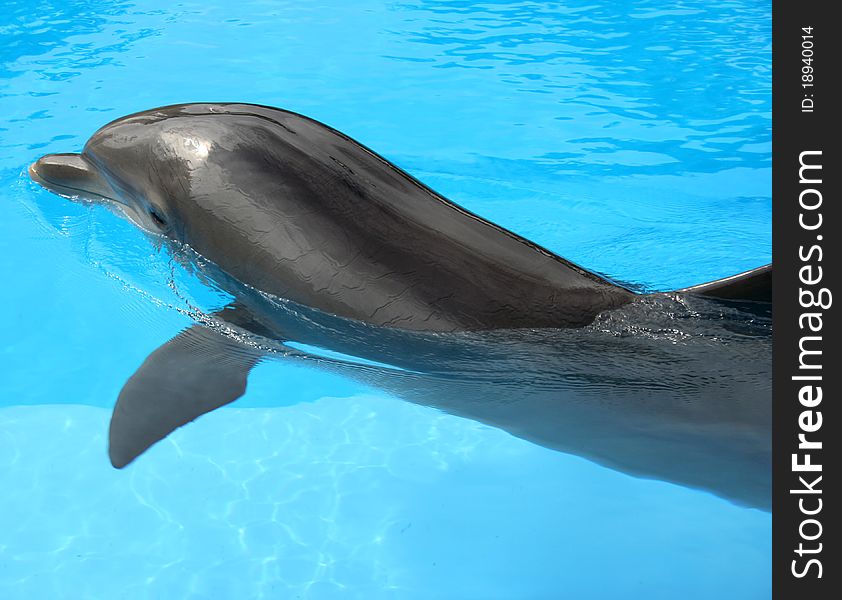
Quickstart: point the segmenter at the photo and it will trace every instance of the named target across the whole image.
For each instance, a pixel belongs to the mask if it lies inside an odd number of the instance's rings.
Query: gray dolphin
[[[172,430],[243,395],[249,370],[264,356],[312,360],[322,367],[370,382],[412,401],[490,424],[547,447],[577,454],[626,472],[702,488],[741,503],[765,508],[769,506],[771,333],[771,265],[669,294],[642,295],[597,275],[455,205],[359,143],[311,118],[274,108],[244,104],[185,104],[145,111],[112,122],[93,134],[81,154],[47,154],[30,167],[31,178],[58,194],[111,204],[145,230],[166,240],[177,255],[190,262],[237,299],[231,305],[191,327],[151,354],[123,387],[112,418],[108,453],[114,466],[123,467]],[[289,345],[294,341],[382,363],[375,367],[310,355]]]

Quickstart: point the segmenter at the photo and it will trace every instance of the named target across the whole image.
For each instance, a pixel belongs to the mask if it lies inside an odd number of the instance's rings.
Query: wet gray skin
[[[517,436],[628,472],[706,489],[738,502],[767,509],[769,501],[770,266],[667,295],[639,296],[453,204],[347,136],[306,117],[272,108],[240,104],[192,104],[155,109],[117,120],[96,132],[80,154],[46,155],[30,167],[31,178],[55,193],[113,205],[144,230],[163,236],[186,261],[201,256],[201,269],[237,299],[208,322],[193,326],[154,352],[123,387],[112,420],[109,451],[113,465],[123,467],[174,429],[244,394],[249,369],[265,355],[291,360],[316,360],[286,344],[296,341],[399,367],[363,367],[342,361],[318,359],[316,364],[377,385],[406,399],[500,427]]]

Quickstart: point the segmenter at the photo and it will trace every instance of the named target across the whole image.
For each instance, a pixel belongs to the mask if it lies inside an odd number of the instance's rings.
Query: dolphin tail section
[[[678,290],[679,292],[706,296],[726,300],[768,302],[772,302],[772,263],[739,274],[710,282]]]
[[[121,391],[112,415],[109,434],[109,457],[114,467],[123,468],[154,444],[176,429],[217,408],[233,402],[245,392],[248,374],[261,357],[261,351],[244,345],[221,332],[196,324],[186,329],[148,356],[142,365],[128,380]],[[222,317],[236,312],[236,306],[231,306],[218,313]]]

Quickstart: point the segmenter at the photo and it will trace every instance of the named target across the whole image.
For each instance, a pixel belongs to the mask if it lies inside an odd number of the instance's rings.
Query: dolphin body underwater
[[[545,447],[580,456],[622,472],[703,489],[742,505],[771,509],[771,265],[717,281],[667,293],[639,294],[586,270],[525,239],[455,205],[369,149],[326,125],[292,112],[250,104],[183,104],[145,111],[116,120],[94,133],[81,154],[48,154],[29,167],[31,178],[55,194],[108,204],[155,237],[166,240],[174,255],[235,298],[227,307],[205,317],[153,352],[123,387],[112,415],[108,445],[112,465],[122,468],[175,429],[242,396],[250,369],[265,357],[305,361],[378,387],[409,401],[488,424]],[[361,358],[371,364],[325,357],[298,348],[305,345]]]

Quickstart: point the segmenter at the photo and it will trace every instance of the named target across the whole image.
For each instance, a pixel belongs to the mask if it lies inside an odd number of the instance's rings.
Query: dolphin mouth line
[[[117,204],[121,204],[117,199],[102,195],[92,191],[74,187],[52,181],[48,178],[39,173],[35,167],[35,163],[31,163],[28,168],[28,173],[31,179],[47,190],[72,200],[79,200],[89,203],[98,203],[101,201],[111,202]]]
[[[35,162],[28,167],[28,172],[31,179],[46,190],[84,205],[101,205],[113,211],[118,212],[142,230],[155,235],[162,235],[160,231],[153,230],[133,216],[129,204],[121,200],[92,191],[67,185],[62,183],[57,183],[42,175],[35,167]]]

